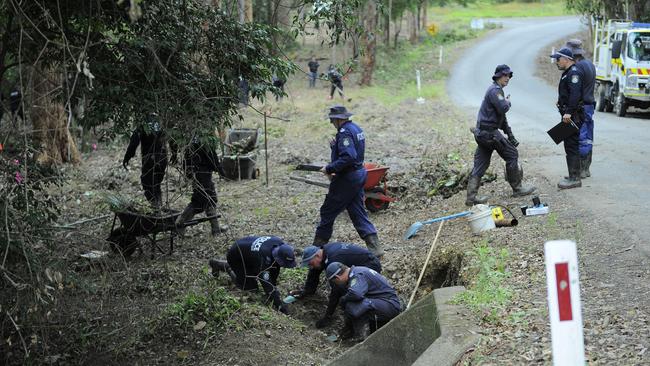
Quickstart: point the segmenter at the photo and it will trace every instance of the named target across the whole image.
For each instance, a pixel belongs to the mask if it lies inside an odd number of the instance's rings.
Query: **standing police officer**
[[[154,207],[159,208],[162,202],[161,184],[165,174],[168,162],[167,158],[166,135],[159,122],[156,113],[149,113],[146,124],[140,126],[132,133],[131,138],[122,162],[123,167],[127,169],[130,160],[135,154],[139,144],[141,147],[142,163],[141,172],[141,183],[144,191],[145,197]],[[174,164],[176,160],[176,149],[174,144],[170,140],[170,147],[172,151],[171,163]]]
[[[320,209],[320,222],[316,230],[313,246],[320,246],[328,243],[332,235],[335,218],[346,209],[354,226],[360,236],[365,242],[369,250],[378,257],[382,257],[384,253],[377,236],[377,231],[369,219],[364,206],[364,189],[367,173],[363,165],[365,149],[365,137],[361,128],[349,119],[352,115],[344,106],[335,106],[330,108],[329,117],[332,124],[337,130],[336,138],[331,142],[331,162],[321,170],[331,181],[325,200]]]
[[[328,68],[327,76],[331,84],[329,99],[333,99],[334,91],[338,90],[339,95],[343,98],[345,98],[343,93],[342,76],[338,71],[335,66],[330,64]]]
[[[316,80],[318,75],[318,69],[320,65],[313,55],[308,63],[309,75],[309,86],[310,88],[314,88],[316,84]]]
[[[302,297],[311,295],[316,292],[319,282],[321,272],[323,272],[329,263],[335,262],[339,262],[349,266],[360,266],[370,268],[379,273],[381,273],[382,268],[379,259],[365,248],[352,244],[337,242],[333,242],[326,245],[320,248],[313,246],[306,247],[303,252],[301,266],[308,266],[309,270],[303,290],[292,291],[291,294],[297,297]],[[345,294],[345,289],[338,286],[332,286],[329,296],[328,305],[324,316],[316,322],[316,327],[321,328],[325,326],[330,322],[333,315],[339,302],[340,297]]]
[[[566,46],[572,50],[574,58],[576,62],[576,66],[583,75],[582,84],[582,96],[584,107],[584,111],[582,115],[582,123],[579,134],[579,152],[581,163],[581,171],[580,176],[582,179],[590,177],[590,167],[592,159],[593,143],[593,135],[594,125],[593,116],[596,103],[594,96],[594,92],[596,77],[596,70],[594,64],[589,60],[584,57],[584,52],[581,41],[577,39],[572,39],[566,42]]]
[[[332,262],[327,266],[326,273],[328,280],[333,281],[336,285],[346,288],[346,294],[340,298],[341,306],[344,310],[345,323],[340,335],[342,339],[349,338],[354,335],[356,341],[362,341],[369,335],[398,315],[401,311],[401,304],[396,292],[384,277],[373,269],[359,266],[350,267],[338,262]]]
[[[474,165],[468,181],[466,205],[470,206],[487,202],[487,196],[477,197],[481,179],[490,165],[492,152],[496,150],[506,163],[506,179],[512,187],[514,196],[522,196],[531,194],[536,188],[522,185],[523,171],[518,162],[518,154],[517,147],[519,143],[514,136],[506,118],[506,114],[511,106],[509,95],[504,97],[503,88],[508,85],[513,73],[507,65],[498,65],[492,78],[493,82],[487,89],[478,114],[476,127],[473,131],[477,146],[474,157]],[[502,129],[508,137],[507,139],[497,130]]]
[[[182,235],[184,231],[183,223],[192,218],[194,215],[205,211],[206,216],[210,217],[211,233],[214,237],[226,231],[228,227],[219,225],[218,218],[216,211],[217,196],[214,184],[212,180],[212,173],[217,171],[220,176],[226,176],[218,156],[213,148],[206,143],[202,142],[195,136],[189,146],[185,149],[184,156],[184,170],[187,178],[191,180],[193,190],[190,202],[176,220],[177,231]]]
[[[565,47],[550,56],[555,59],[558,69],[563,71],[558,88],[558,97],[557,106],[563,123],[575,125],[578,129],[581,127],[583,115],[583,103],[582,94],[584,77],[576,65],[571,49]],[[565,178],[558,183],[558,188],[563,189],[568,189],[581,187],[581,162],[579,154],[579,135],[577,130],[576,133],[564,139],[564,146],[569,176]]]
[[[276,287],[281,267],[292,268],[296,266],[293,246],[284,242],[281,238],[274,236],[249,236],[237,240],[228,251],[226,261],[222,260],[210,259],[209,263],[213,275],[217,276],[220,271],[227,272],[237,287],[243,290],[253,290],[258,289],[258,281],[267,296],[267,301],[272,301],[274,308],[286,314],[288,310],[286,305],[280,299],[279,292]]]

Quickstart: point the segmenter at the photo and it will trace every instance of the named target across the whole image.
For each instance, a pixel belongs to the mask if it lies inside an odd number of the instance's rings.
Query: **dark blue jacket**
[[[576,63],[576,66],[583,76],[582,85],[582,97],[584,104],[588,104],[595,105],[594,91],[595,87],[596,73],[595,65],[591,61],[587,59],[582,59]]]
[[[339,128],[334,141],[331,145],[331,161],[326,167],[327,173],[335,173],[339,175],[344,174],[348,172],[355,171],[363,167],[364,156],[365,152],[365,137],[361,128],[351,121],[347,121]]]
[[[280,272],[280,266],[274,259],[272,253],[274,248],[283,244],[284,242],[281,238],[273,236],[247,236],[236,241],[229,251],[227,257],[229,264],[238,277],[243,274],[248,277],[256,277],[267,295],[272,299],[274,306],[279,307],[282,303],[280,299],[279,293],[276,288],[277,284],[277,279]]]
[[[339,300],[344,303],[361,301],[366,298],[371,299],[382,299],[390,303],[399,311],[402,308],[396,292],[388,282],[384,276],[369,268],[352,266],[350,270],[347,293]]]
[[[336,262],[342,263],[349,267],[356,266],[361,266],[370,268],[381,273],[381,265],[378,259],[369,251],[365,248],[351,244],[338,242],[334,242],[326,245],[322,248],[323,252],[322,264],[320,268],[314,268],[309,270],[303,292],[307,295],[315,293],[318,286],[321,272],[326,268],[329,263]]]
[[[510,135],[511,131],[506,119],[506,113],[510,110],[511,104],[505,97],[502,87],[498,83],[494,82],[486,91],[480,108],[478,114],[476,127],[480,130],[493,129],[502,129],[506,134]]]
[[[584,77],[576,65],[573,65],[563,72],[558,88],[558,106],[560,114],[569,114],[574,115],[580,111],[583,103],[582,95],[583,81]]]
[[[166,135],[157,121],[151,121],[145,126],[141,126],[136,129],[131,136],[130,141],[123,160],[127,162],[135,155],[138,146],[141,145],[141,153],[143,161],[149,160],[152,156],[156,160],[166,160],[167,155],[166,140]],[[174,158],[176,152],[174,146],[172,146],[172,154]]]

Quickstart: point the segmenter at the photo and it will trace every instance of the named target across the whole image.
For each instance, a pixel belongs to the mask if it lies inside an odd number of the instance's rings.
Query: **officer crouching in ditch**
[[[337,242],[333,242],[322,247],[310,246],[306,247],[303,252],[301,266],[308,266],[309,270],[305,284],[303,289],[291,291],[290,294],[297,298],[313,295],[316,291],[320,280],[320,275],[325,269],[329,263],[335,262],[339,262],[349,267],[356,266],[367,267],[379,273],[382,271],[381,263],[377,257],[365,248],[352,244]],[[315,323],[317,328],[322,328],[326,326],[331,322],[332,318],[340,299],[345,294],[346,288],[338,286],[332,286],[329,294],[328,303],[324,316]]]
[[[208,264],[211,268],[213,276],[218,276],[219,272],[226,272],[237,287],[243,290],[258,290],[258,281],[267,296],[267,302],[271,301],[274,308],[288,315],[288,306],[281,301],[277,287],[277,281],[281,268],[292,268],[296,266],[294,248],[277,236],[250,236],[239,239],[232,245],[227,254],[226,260],[210,259]]]
[[[326,272],[327,278],[337,286],[345,287],[346,292],[340,299],[341,306],[344,310],[344,327],[339,334],[342,339],[348,339],[353,337],[354,341],[363,341],[372,333],[387,323],[401,312],[401,304],[396,292],[382,275],[370,268],[358,266],[349,267],[339,262],[332,262],[327,267]]]
[[[469,206],[486,203],[488,198],[484,196],[477,196],[481,180],[489,166],[492,154],[495,150],[506,161],[506,179],[510,184],[513,190],[513,196],[521,196],[528,195],[535,191],[535,187],[522,185],[523,170],[519,164],[517,147],[519,143],[514,136],[506,118],[506,114],[511,106],[509,95],[505,97],[503,88],[507,86],[513,74],[508,65],[498,65],[492,78],[493,82],[487,89],[478,114],[476,127],[473,131],[477,146],[474,157],[474,165],[468,181],[466,205]],[[506,133],[507,139],[500,133],[499,129]]]

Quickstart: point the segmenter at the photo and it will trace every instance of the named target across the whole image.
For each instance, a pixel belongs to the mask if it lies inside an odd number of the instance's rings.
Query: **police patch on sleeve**
[[[357,279],[356,278],[352,278],[350,282],[350,286],[355,286],[357,282]]]
[[[498,99],[500,100],[504,100],[504,96],[502,94],[498,93],[497,96]]]
[[[266,271],[262,273],[262,276],[263,280],[268,281],[270,279],[270,275],[269,272]]]
[[[576,83],[578,83],[579,79],[579,75],[572,75],[571,82],[575,84]]]
[[[344,138],[342,141],[343,146],[347,147],[348,145],[349,147],[350,143],[349,138]]]

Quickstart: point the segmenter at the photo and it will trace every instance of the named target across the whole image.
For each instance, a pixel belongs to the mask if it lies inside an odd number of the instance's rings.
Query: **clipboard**
[[[563,141],[567,138],[579,132],[578,126],[572,121],[568,124],[561,121],[561,122],[556,125],[547,131],[548,135],[552,138],[555,143],[558,144]]]

